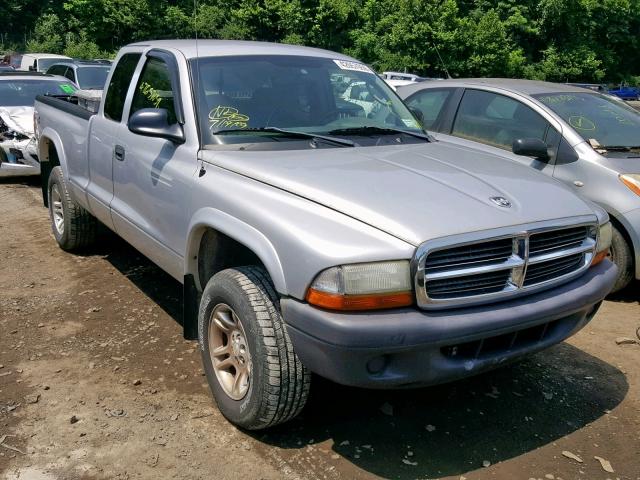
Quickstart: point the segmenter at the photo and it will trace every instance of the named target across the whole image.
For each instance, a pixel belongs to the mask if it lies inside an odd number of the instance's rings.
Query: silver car
[[[569,85],[514,79],[460,79],[431,83],[422,83],[398,88],[398,93],[412,109],[422,114],[424,126],[438,138],[463,145],[467,145],[515,160],[563,181],[585,197],[604,207],[610,215],[614,227],[611,254],[619,269],[619,276],[613,291],[622,290],[633,278],[640,279],[640,113],[623,103],[591,90]]]

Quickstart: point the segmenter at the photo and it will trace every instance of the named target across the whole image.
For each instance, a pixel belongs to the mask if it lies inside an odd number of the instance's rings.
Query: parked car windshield
[[[46,70],[54,64],[59,62],[62,61],[67,60],[64,58],[60,58],[54,57],[52,58],[42,58],[38,59],[38,67],[39,71],[45,72]]]
[[[23,79],[2,79],[0,82],[0,107],[15,106],[32,106],[37,95],[55,94],[56,95],[67,95],[76,91],[76,87],[69,82],[63,81],[51,80],[31,79],[27,80]]]
[[[248,141],[274,141],[275,133],[255,131],[266,128],[275,128],[321,135],[343,136],[383,134],[380,129],[393,129],[416,133],[422,132],[414,116],[383,80],[365,65],[357,62],[305,56],[254,56],[207,57],[192,61],[192,69],[200,80],[196,86],[196,92],[203,143],[208,144]]]
[[[80,88],[85,89],[103,89],[105,85],[108,74],[110,70],[110,66],[87,66],[78,68],[76,72],[77,78],[77,82]]]
[[[568,123],[586,140],[594,146],[593,140],[602,146],[635,147],[640,145],[640,113],[623,103],[596,93],[578,93],[570,92],[532,95],[554,111]]]

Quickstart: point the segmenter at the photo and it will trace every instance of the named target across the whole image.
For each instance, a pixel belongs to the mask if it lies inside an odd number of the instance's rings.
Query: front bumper
[[[5,140],[0,143],[0,147],[5,153],[6,160],[0,163],[0,177],[7,176],[23,175],[40,174],[40,166],[33,140]]]
[[[572,282],[534,294],[499,303],[444,311],[424,311],[413,308],[363,313],[338,313],[321,310],[293,299],[283,299],[280,305],[295,350],[302,362],[313,372],[341,384],[377,388],[397,388],[429,385],[447,382],[494,368],[518,357],[544,349],[569,337],[589,322],[616,280],[617,268],[606,259]]]

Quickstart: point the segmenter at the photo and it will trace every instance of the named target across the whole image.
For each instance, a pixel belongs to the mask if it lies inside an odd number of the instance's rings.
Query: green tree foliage
[[[218,38],[271,41],[307,45],[349,53],[369,63],[379,70],[405,70],[429,76],[445,76],[447,71],[453,76],[509,76],[564,81],[616,81],[637,78],[640,74],[640,0],[197,0],[196,12],[193,0],[11,0],[0,2],[0,42],[26,42],[27,49],[86,56],[101,56],[131,42],[152,38]]]
[[[27,42],[27,50],[33,52],[45,52],[57,54],[61,54],[63,50],[64,46],[63,34],[64,30],[64,25],[56,14],[44,14],[37,22],[35,26],[35,30],[33,38]]]

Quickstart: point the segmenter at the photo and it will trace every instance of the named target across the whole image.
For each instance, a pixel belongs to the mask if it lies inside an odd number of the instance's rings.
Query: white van
[[[32,71],[45,72],[54,63],[66,60],[72,60],[70,57],[61,55],[38,53],[29,53],[27,54],[23,54],[21,61],[19,70],[26,71]]]

